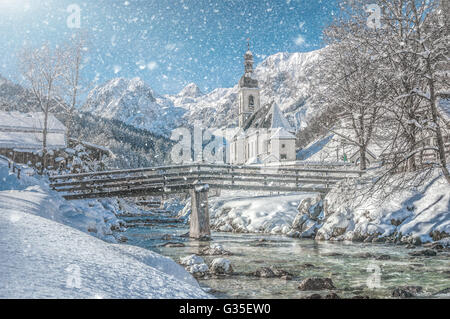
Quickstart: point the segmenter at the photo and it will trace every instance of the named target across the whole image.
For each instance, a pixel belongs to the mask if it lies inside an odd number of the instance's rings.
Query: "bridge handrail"
[[[193,163],[194,164],[177,165],[153,167],[124,170],[113,170],[97,172],[83,173],[76,174],[56,175],[48,177],[51,181],[68,179],[109,175],[128,174],[148,172],[152,172],[162,170],[172,170],[196,168],[199,169],[203,167],[208,168],[224,169],[237,171],[244,170],[265,170],[269,171],[271,170],[287,172],[306,172],[338,174],[357,174],[361,176],[366,171],[356,170],[345,170],[306,168],[289,168],[266,166],[230,165],[222,164]]]
[[[187,186],[192,185],[197,181],[202,183],[209,184],[220,181],[227,182],[232,182],[232,185],[249,187],[255,184],[251,184],[264,182],[264,185],[273,186],[274,183],[278,185],[294,185],[298,186],[300,184],[307,185],[311,184],[326,185],[333,185],[337,183],[337,181],[317,180],[312,179],[310,180],[301,179],[297,180],[293,179],[287,180],[280,178],[276,179],[272,178],[268,179],[255,179],[257,178],[250,179],[227,177],[212,177],[206,177],[199,181],[195,178],[190,178],[186,179],[180,178],[164,180],[164,179],[148,181],[145,180],[132,183],[111,184],[107,185],[103,184],[93,185],[89,187],[89,190],[95,190],[102,189],[100,190],[115,189],[129,189],[129,187],[144,186],[164,186],[169,187],[174,184]],[[87,189],[80,185],[72,185],[74,186],[54,189],[59,192],[65,192],[84,191]],[[223,184],[224,187],[231,184]]]
[[[284,178],[307,179],[336,180],[341,180],[346,179],[346,177],[329,175],[325,176],[321,176],[298,174],[278,174],[256,173],[246,173],[238,171],[233,171],[233,172],[225,170],[221,171],[215,170],[213,171],[196,171],[184,173],[172,173],[148,175],[134,176],[100,179],[88,179],[64,182],[64,181],[52,183],[50,187],[78,185],[86,185],[100,183],[117,182],[126,181],[155,180],[174,177],[190,177],[205,178],[212,175],[220,174],[220,176],[230,176],[239,177],[243,176],[248,177],[271,178],[276,178],[281,176]]]

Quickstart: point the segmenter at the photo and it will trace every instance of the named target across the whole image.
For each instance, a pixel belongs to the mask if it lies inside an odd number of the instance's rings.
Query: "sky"
[[[330,23],[337,8],[337,0],[133,0],[0,0],[0,75],[18,83],[22,82],[16,57],[22,46],[40,46],[44,44],[59,45],[67,41],[73,33],[82,31],[88,36],[88,48],[83,64],[83,78],[92,85],[98,85],[116,77],[140,77],[160,94],[173,94],[178,92],[186,85],[194,81],[205,93],[217,88],[234,86],[243,73],[243,55],[247,49],[247,38],[250,38],[251,49],[255,57],[255,63],[261,62],[265,57],[280,52],[308,52],[323,47],[321,35],[324,27]]]

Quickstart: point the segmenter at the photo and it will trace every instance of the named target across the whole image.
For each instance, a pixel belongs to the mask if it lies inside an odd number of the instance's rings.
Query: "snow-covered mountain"
[[[320,50],[306,53],[278,53],[267,58],[255,68],[255,76],[258,80],[261,90],[261,106],[274,101],[289,119],[292,125],[298,128],[305,127],[316,109],[309,103],[310,85],[315,79],[314,71],[320,52]],[[184,116],[191,123],[200,123],[205,126],[219,128],[236,126],[237,100],[238,86],[236,85],[232,88],[218,88],[207,94],[191,94],[186,96],[186,92],[198,92],[196,84],[190,84],[177,95],[166,95],[165,97],[173,102],[174,106],[183,108],[188,111]]]
[[[35,109],[35,103],[33,98],[30,92],[21,86],[10,81],[0,75],[0,110],[9,111],[15,111],[28,112]]]
[[[105,84],[94,88],[90,93],[85,104],[81,110],[99,116],[110,119],[116,119],[160,135],[169,136],[172,129],[185,123],[217,128],[237,126],[237,101],[238,85],[231,88],[218,88],[206,94],[202,93],[198,86],[194,83],[189,84],[177,94],[161,96],[154,92],[148,85],[138,78],[131,79],[117,78],[111,80]],[[310,92],[310,85],[314,80],[315,75],[314,71],[320,51],[315,51],[306,53],[278,53],[267,58],[255,68],[255,76],[259,81],[261,92],[261,104],[276,103],[290,121],[292,126],[299,128],[305,127],[316,110],[308,100]]]
[[[89,94],[85,103],[82,107],[80,111],[88,112],[100,117],[119,120],[125,123],[151,132],[160,135],[167,136],[172,129],[180,125],[180,122],[185,112],[183,108],[174,107],[173,103],[169,100],[157,94],[143,81],[139,78],[128,79],[122,78],[115,78],[100,86],[95,87]]]

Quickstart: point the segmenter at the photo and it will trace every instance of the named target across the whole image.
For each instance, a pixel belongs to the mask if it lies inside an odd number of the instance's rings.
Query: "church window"
[[[252,108],[254,107],[254,99],[253,95],[250,95],[249,98],[249,107]]]
[[[285,144],[282,144],[282,145],[283,150],[286,146]]]
[[[281,154],[281,158],[282,160],[286,160],[287,158],[287,154]]]

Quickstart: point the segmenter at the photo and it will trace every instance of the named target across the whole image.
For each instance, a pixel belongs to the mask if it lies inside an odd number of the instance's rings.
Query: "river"
[[[220,244],[234,255],[224,257],[230,260],[236,274],[219,277],[215,276],[199,280],[200,285],[217,298],[304,298],[314,293],[301,291],[297,288],[301,280],[308,277],[330,277],[337,289],[333,291],[343,298],[350,298],[356,296],[368,296],[372,298],[391,298],[393,289],[400,286],[411,285],[423,287],[423,292],[417,297],[431,297],[434,293],[450,287],[450,253],[446,250],[433,257],[413,257],[408,254],[412,251],[421,249],[409,249],[405,246],[389,244],[343,243],[323,242],[263,234],[212,233],[213,242],[205,242],[193,240],[181,236],[189,231],[187,225],[168,221],[160,223],[153,220],[149,225],[129,228],[125,233],[128,243],[149,249],[172,258],[176,261],[183,257],[193,254],[198,254],[200,249],[212,243]],[[250,275],[259,268],[274,266],[293,274],[292,280],[277,278],[260,278]],[[184,247],[163,247],[168,241],[182,243]],[[220,256],[203,256],[207,263]],[[328,292],[318,292],[324,296]],[[162,220],[171,216],[162,216]]]

